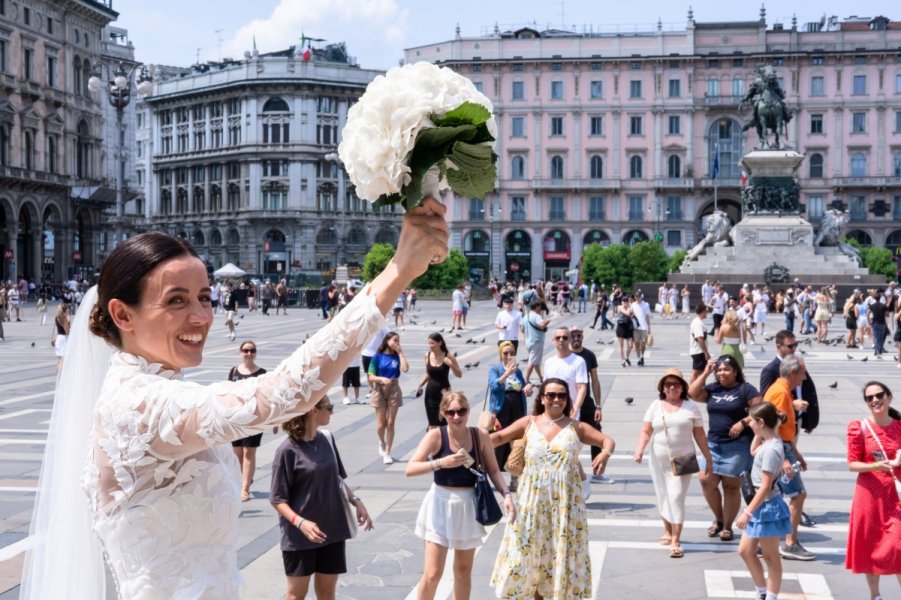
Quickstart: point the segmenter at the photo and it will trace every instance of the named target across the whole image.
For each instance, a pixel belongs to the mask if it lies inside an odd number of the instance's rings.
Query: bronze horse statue
[[[758,137],[758,149],[772,148],[780,149],[780,133],[787,141],[787,124],[792,116],[786,108],[784,103],[772,89],[764,89],[754,101],[756,110],[756,119],[752,118],[743,128],[743,132],[755,126]],[[774,141],[770,145],[769,140],[770,131],[774,136]]]

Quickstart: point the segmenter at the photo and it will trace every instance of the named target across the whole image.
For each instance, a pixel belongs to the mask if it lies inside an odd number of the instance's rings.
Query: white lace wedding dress
[[[260,377],[205,386],[181,380],[180,375],[125,352],[114,355],[95,409],[88,459],[82,483],[88,494],[95,529],[116,579],[119,597],[124,600],[237,599],[242,580],[237,565],[237,518],[240,511],[238,469],[228,442],[248,436],[307,411],[327,391],[325,383],[335,381],[386,321],[366,289],[328,324],[275,369]]]

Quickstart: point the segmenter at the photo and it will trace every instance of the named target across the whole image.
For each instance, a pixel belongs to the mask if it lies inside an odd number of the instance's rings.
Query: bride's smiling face
[[[128,319],[119,323],[123,344],[123,350],[140,356],[152,363],[160,363],[169,369],[179,371],[185,368],[199,365],[202,360],[202,351],[212,322],[211,293],[206,269],[199,259],[186,254],[165,261],[149,272],[142,282],[143,288],[139,305],[129,306],[117,301],[120,305],[109,312],[124,311]]]

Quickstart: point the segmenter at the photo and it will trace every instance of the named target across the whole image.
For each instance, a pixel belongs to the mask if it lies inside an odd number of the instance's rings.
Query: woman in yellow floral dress
[[[495,447],[526,436],[525,465],[519,481],[516,521],[507,525],[491,580],[498,598],[517,599],[543,598],[561,600],[589,599],[592,595],[590,568],[588,561],[588,536],[585,504],[581,491],[581,470],[579,462],[579,452],[583,443],[601,447],[602,451],[591,463],[596,474],[602,474],[614,448],[614,439],[571,418],[572,403],[566,382],[556,378],[548,378],[543,382],[531,416],[525,417],[490,436]]]

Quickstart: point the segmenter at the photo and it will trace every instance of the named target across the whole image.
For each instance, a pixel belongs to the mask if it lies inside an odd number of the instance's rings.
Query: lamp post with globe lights
[[[147,66],[140,63],[128,66],[119,61],[114,67],[104,64],[99,65],[93,76],[88,79],[88,89],[95,94],[104,89],[101,67],[106,71],[107,78],[105,90],[108,101],[116,110],[117,128],[117,156],[115,237],[113,248],[122,240],[122,233],[124,206],[124,191],[126,156],[124,110],[130,104],[133,90],[144,97],[153,93],[153,77],[155,69],[153,65]]]

